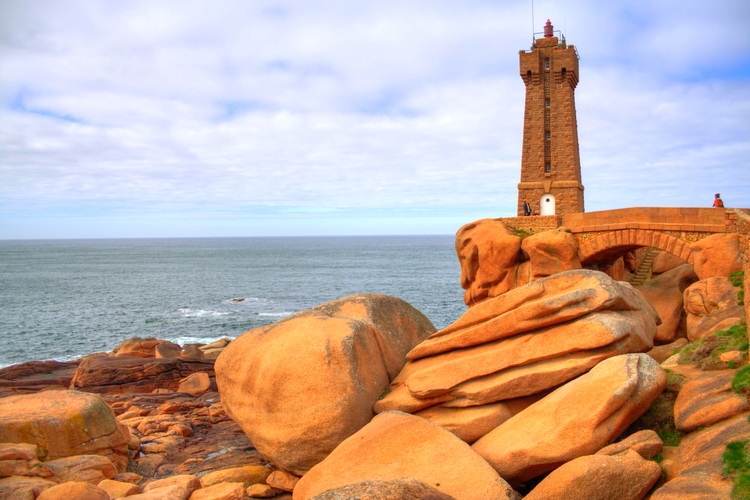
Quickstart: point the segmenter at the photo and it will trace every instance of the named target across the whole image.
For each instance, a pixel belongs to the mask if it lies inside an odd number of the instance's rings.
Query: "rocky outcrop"
[[[656,256],[653,261],[651,268],[652,273],[657,274],[664,273],[682,265],[687,264],[687,262],[679,257],[664,251],[660,251]]]
[[[194,396],[197,396],[205,393],[211,390],[216,391],[215,382],[206,372],[197,372],[191,374],[180,382],[177,389],[177,392],[184,392]]]
[[[509,407],[494,403],[516,400],[511,405],[524,405],[517,398],[539,395],[584,373],[605,359],[625,353],[647,351],[652,347],[658,318],[652,307],[628,284],[613,281],[604,273],[577,269],[539,280],[477,305],[467,311],[458,321],[419,344],[408,355],[409,361],[391,385],[391,392],[375,404],[376,412],[397,410],[443,420],[446,415],[458,420],[459,411],[468,414],[463,418],[483,427],[472,430],[471,437],[491,430],[515,412]]]
[[[461,408],[437,405],[415,412],[414,414],[435,423],[448,430],[467,443],[471,443],[541,398],[541,394],[532,396],[507,400],[501,402]]]
[[[14,401],[5,394],[38,392],[61,402],[76,391],[60,390],[73,381],[73,370],[83,365],[75,384],[100,393],[120,425],[119,453],[74,449],[65,457],[52,457],[57,440],[82,440],[67,427],[89,426],[85,417],[70,416],[66,405],[57,406],[48,420],[72,421],[33,443],[0,442],[0,498],[113,498],[140,500],[210,500],[254,497],[298,498],[518,498],[512,483],[528,498],[650,499],[729,498],[733,475],[722,471],[726,445],[750,442],[748,395],[731,391],[730,383],[748,360],[741,327],[713,336],[743,320],[736,287],[723,277],[712,277],[685,288],[695,277],[675,261],[663,263],[663,273],[641,289],[659,288],[655,298],[645,291],[656,312],[629,286],[588,270],[559,271],[579,266],[578,251],[565,230],[518,237],[492,220],[467,225],[458,242],[467,285],[468,312],[447,329],[437,333],[423,316],[394,297],[357,296],[330,303],[252,332],[248,340],[183,346],[155,339],[130,339],[108,355],[95,355],[72,363],[34,362],[0,370],[0,404]],[[212,376],[211,361],[223,352],[236,359],[226,363],[227,387],[222,396],[246,422],[247,428],[264,430],[252,439],[264,444],[275,465],[269,465],[225,410]],[[726,273],[732,262],[714,266],[717,255],[731,255],[731,237],[702,264],[702,274]],[[277,467],[306,460],[317,464],[301,479]],[[654,358],[672,370],[667,390],[652,404],[666,377]],[[681,337],[683,327],[696,342],[680,355],[673,354],[689,340]],[[679,300],[684,298],[689,317],[678,320]],[[622,354],[648,350],[655,341],[671,343],[642,354]],[[0,409],[0,418],[17,412],[18,405]],[[391,392],[375,402],[390,380]],[[112,461],[128,462],[126,473]],[[658,331],[656,311],[665,321]],[[30,423],[35,431],[49,424]],[[650,405],[648,413],[630,423]]]
[[[30,395],[12,396],[0,399],[0,442],[9,443],[32,443],[43,449],[45,458],[53,460],[78,455],[101,455],[110,459],[118,471],[124,471],[127,463],[126,455],[128,435],[124,427],[117,422],[114,413],[98,395],[74,391],[46,391]]]
[[[65,362],[49,361],[32,361],[6,367],[0,369],[0,397],[11,395],[29,394],[48,389],[65,389],[69,387],[80,361]]]
[[[202,475],[215,470],[248,465],[261,465],[263,460],[236,424],[226,415],[217,393],[206,393],[196,398],[184,393],[108,395],[104,397],[117,415],[117,420],[129,429],[128,453],[131,458],[131,470],[142,476],[161,478],[172,475]]]
[[[731,389],[731,383],[735,375],[735,370],[724,370],[713,372],[707,372],[686,383],[679,392],[676,399],[674,409],[675,426],[679,430],[684,432],[693,430],[700,427],[706,427],[734,416],[738,414],[750,411],[750,405],[746,395],[734,393]]]
[[[372,406],[402,367],[406,352],[436,330],[426,317],[404,301],[383,295],[365,294],[343,298],[297,314],[277,323],[247,332],[232,342],[216,360],[217,381],[227,413],[242,427],[260,453],[272,463],[300,475],[319,462],[341,442],[369,422],[373,416]]]
[[[657,329],[655,344],[667,344],[687,336],[687,319],[683,304],[683,298],[684,290],[698,280],[691,265],[683,264],[663,273],[652,279],[647,281],[637,288],[655,309],[659,315],[661,322]]]
[[[492,465],[504,479],[516,485],[550,471],[573,459],[594,453],[617,437],[637,418],[644,413],[666,385],[666,373],[653,359],[644,354],[629,354],[615,357],[601,362],[588,373],[563,386],[508,420],[473,444],[472,448]]]
[[[159,340],[153,337],[146,338],[134,337],[123,342],[112,351],[112,355],[116,357],[155,357],[157,346],[168,342],[164,340]]]
[[[516,287],[516,268],[521,245],[521,238],[510,233],[500,219],[484,219],[463,226],[456,234],[455,246],[461,270],[461,285],[466,291],[463,299],[467,305],[471,306],[488,298],[500,295]]]
[[[216,359],[221,353],[231,342],[231,340],[227,338],[223,338],[205,345],[200,346],[199,348],[202,353],[203,357],[210,359]]]
[[[130,500],[188,500],[193,498],[191,492],[183,487],[178,485],[172,485],[153,489],[143,493],[134,495],[127,497]],[[228,500],[234,497],[223,497]],[[222,497],[214,497],[214,499],[222,499]]]
[[[44,462],[44,465],[52,471],[56,480],[62,482],[76,481],[97,484],[106,479],[112,479],[117,475],[118,471],[113,464],[107,457],[99,455],[78,455]]]
[[[687,345],[690,343],[686,338],[681,338],[671,343],[657,346],[656,346],[648,352],[649,355],[660,363],[665,361]]]
[[[103,479],[97,486],[105,491],[111,499],[117,499],[142,493],[143,489],[139,486],[131,483],[109,479]]]
[[[579,247],[577,239],[572,234],[560,229],[538,233],[524,238],[521,243],[522,259],[518,271],[518,285],[524,285],[539,279],[563,272],[582,268],[579,256]]]
[[[182,356],[182,347],[176,343],[165,341],[155,346],[154,351],[154,357],[159,358],[176,358]]]
[[[183,488],[187,493],[189,495],[202,487],[201,480],[196,476],[188,474],[182,474],[180,475],[176,475],[150,482],[146,486],[143,491],[147,492],[161,488],[176,486]],[[208,485],[215,484],[217,483],[211,483]]]
[[[294,491],[294,500],[310,499],[327,490],[374,479],[391,480],[406,478],[418,479],[448,495],[466,500],[503,499],[515,499],[515,493],[501,477],[465,443],[446,430],[421,418],[399,412],[386,412],[375,417],[371,422],[341,444],[324,460],[302,477]]]
[[[269,475],[273,472],[270,467],[259,465],[247,465],[249,466],[227,468],[215,471],[205,475],[200,478],[199,486],[205,487],[224,482],[237,482],[241,483],[246,487],[255,484],[265,482]]]
[[[745,413],[723,421],[701,430],[692,433],[682,439],[679,446],[680,474],[662,486],[650,497],[654,500],[681,500],[687,498],[704,498],[729,499],[732,486],[732,480],[722,474],[723,465],[721,457],[729,442],[750,440],[750,423],[748,423],[748,414]]]
[[[466,304],[471,307],[489,298],[496,297],[532,281],[561,272],[581,268],[577,240],[573,235],[560,229],[542,232],[523,238],[513,233],[498,219],[483,219],[464,226],[457,232],[455,246],[461,269],[461,285],[466,290],[464,298]]]
[[[593,455],[580,457],[564,464],[552,472],[533,489],[530,494],[524,497],[525,500],[564,500],[573,498],[591,500],[640,500],[658,480],[662,472],[661,467],[655,462],[644,459],[633,450],[624,454],[615,456]]]
[[[633,433],[619,442],[606,446],[598,451],[595,455],[619,455],[624,454],[630,451],[634,451],[643,458],[650,459],[661,452],[663,449],[663,442],[656,432],[652,430],[644,430]]]
[[[694,341],[705,337],[717,331],[728,329],[732,326],[741,322],[744,318],[744,308],[738,304],[737,296],[738,288],[733,286],[727,278],[714,277],[696,282],[684,290],[684,306],[687,316],[687,336],[689,340]]]
[[[15,476],[6,477],[0,478],[0,498],[7,499],[18,499],[29,500],[37,498],[45,490],[58,484],[53,481],[37,477]]]
[[[18,476],[37,477],[47,479],[53,478],[55,473],[38,459],[43,458],[44,451],[35,444],[23,443],[0,443],[0,477]]]
[[[453,496],[447,495],[419,480],[410,478],[407,479],[379,480],[367,481],[331,489],[317,495],[311,500],[342,500],[347,499],[368,500],[456,500]]]
[[[190,500],[242,500],[246,499],[245,490],[242,483],[221,483],[218,484],[202,488],[196,491],[190,496]]]
[[[742,270],[742,253],[740,249],[740,235],[736,232],[726,234],[714,234],[694,243],[690,247],[696,274],[702,280],[714,277],[727,277],[733,272]]]
[[[292,492],[300,479],[295,475],[285,471],[278,470],[273,472],[267,477],[266,482],[269,485],[279,490],[284,491]]]
[[[110,500],[109,494],[101,488],[95,485],[85,482],[79,482],[71,481],[51,487],[45,490],[39,495],[38,500],[68,500],[75,499],[98,500]]]
[[[206,372],[210,377],[214,376],[214,360],[204,359],[158,358],[126,355],[121,357],[103,356],[93,356],[85,358],[79,365],[71,382],[71,388],[84,391],[102,394],[143,393],[151,392],[157,389],[177,390],[181,381],[190,375],[197,372]]]

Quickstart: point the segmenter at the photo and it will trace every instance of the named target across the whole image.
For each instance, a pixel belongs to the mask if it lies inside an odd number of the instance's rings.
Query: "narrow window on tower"
[[[550,60],[549,58],[545,58],[545,70],[549,70],[550,68]]]
[[[546,140],[549,141],[551,140],[551,133],[550,131],[546,131],[545,134]]]
[[[551,99],[547,98],[545,100],[545,106],[546,108],[550,108],[550,100]]]
[[[549,173],[550,171],[551,173],[551,162],[550,164],[549,162],[545,164],[545,172]]]

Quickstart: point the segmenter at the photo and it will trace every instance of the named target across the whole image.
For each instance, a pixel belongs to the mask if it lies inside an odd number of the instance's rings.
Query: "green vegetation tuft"
[[[680,374],[668,369],[664,369],[667,375],[667,386],[676,387],[678,391],[686,377],[684,375]]]
[[[750,365],[747,365],[737,370],[731,383],[731,388],[733,392],[738,393],[745,393],[750,392]]]
[[[731,273],[729,276],[731,282],[733,286],[738,287],[743,287],[744,271],[738,271]]]
[[[734,478],[734,484],[731,493],[731,498],[734,500],[750,500],[750,473],[742,473]]]
[[[734,441],[727,444],[725,451],[722,455],[723,473],[726,476],[735,472],[746,472],[750,471],[750,457],[748,454],[747,445],[748,441]]]
[[[731,350],[747,351],[750,346],[748,342],[746,322],[741,322],[741,323],[734,325],[727,330],[715,332],[717,336],[725,338],[726,342],[721,346],[719,348],[719,353]]]
[[[725,451],[722,455],[723,472],[724,476],[732,478],[733,486],[731,496],[732,499],[743,500],[750,499],[750,458],[747,447],[748,441],[735,441],[727,444]]]
[[[742,359],[747,359],[747,353],[750,346],[748,342],[746,322],[741,322],[725,330],[715,332],[684,347],[680,352],[679,364],[694,364],[705,370],[712,370],[730,368],[729,362],[724,362],[719,359],[722,353],[736,350],[742,352]],[[737,364],[733,362],[732,367]]]
[[[744,305],[744,297],[745,293],[744,286],[744,271],[736,271],[738,272],[731,273],[729,277],[732,285],[739,288],[737,293],[737,297],[738,305]]]
[[[664,446],[678,446],[680,442],[683,435],[681,432],[675,429],[662,429],[656,432],[663,442]]]
[[[676,429],[674,421],[674,402],[679,391],[680,384],[674,385],[668,385],[664,390],[644,414],[631,424],[631,425],[622,435],[629,435],[641,430],[650,429],[654,430],[659,435],[665,446],[678,446],[683,434]]]

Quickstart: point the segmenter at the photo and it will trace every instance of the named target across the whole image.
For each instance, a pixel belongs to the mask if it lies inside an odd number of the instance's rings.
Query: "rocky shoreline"
[[[421,313],[397,298],[368,294],[342,298],[244,334],[236,340],[181,346],[159,339],[130,339],[112,350],[69,362],[31,362],[0,369],[0,499],[154,499],[206,500],[259,498],[330,499],[362,498],[491,499],[617,498],[624,499],[744,498],[739,486],[746,468],[727,469],[727,453],[735,450],[750,469],[745,442],[750,441],[748,347],[742,296],[743,280],[732,266],[722,266],[721,276],[695,276],[683,261],[664,264],[656,277],[637,289],[597,271],[582,270],[569,251],[549,252],[544,246],[570,244],[560,232],[534,240],[539,255],[562,255],[566,258],[549,264],[536,257],[530,266],[511,261],[505,270],[465,260],[462,250],[480,256],[497,243],[497,227],[483,232],[473,225],[471,245],[456,241],[469,311],[439,333]],[[527,269],[530,278],[518,283],[508,277],[508,268]]]

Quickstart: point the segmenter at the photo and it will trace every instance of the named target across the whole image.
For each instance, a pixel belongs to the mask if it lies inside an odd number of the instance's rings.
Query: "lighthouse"
[[[584,212],[584,188],[582,184],[574,94],[578,81],[579,58],[575,47],[566,43],[564,36],[556,30],[548,19],[541,36],[534,39],[531,49],[520,51],[520,75],[526,87],[521,170],[521,177],[518,186],[518,216],[524,215],[525,202],[529,205],[532,213],[543,215],[561,215]]]

